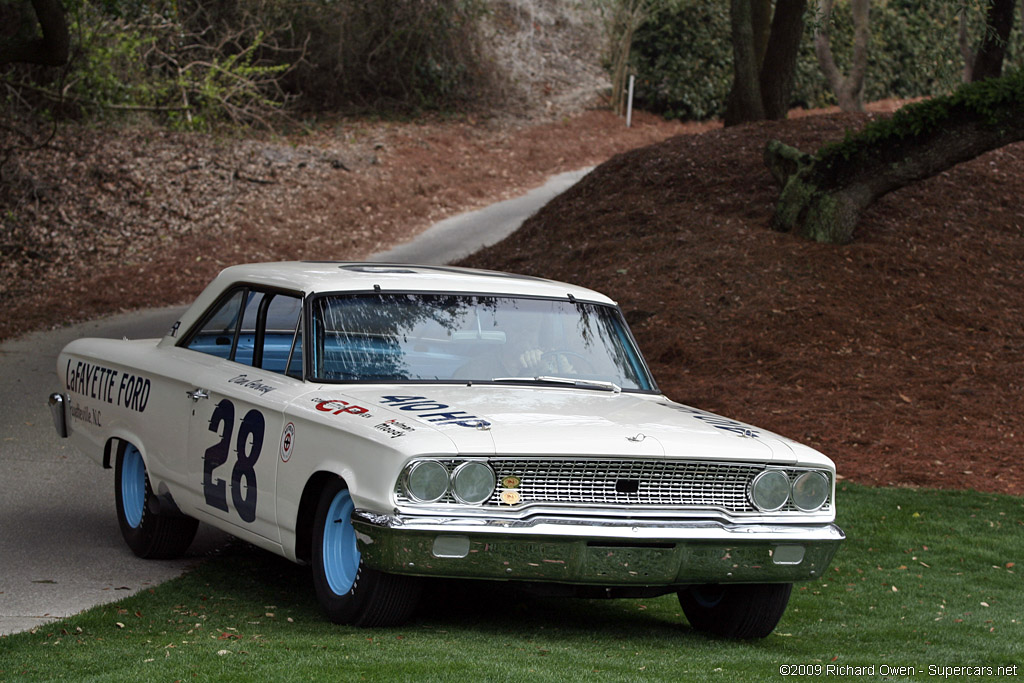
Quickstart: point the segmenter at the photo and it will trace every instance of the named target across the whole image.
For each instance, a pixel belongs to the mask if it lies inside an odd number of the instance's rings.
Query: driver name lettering
[[[452,425],[470,428],[480,428],[489,427],[491,423],[477,416],[458,410],[451,410],[451,406],[420,396],[383,396],[381,403],[401,410],[415,412],[417,417],[427,422],[440,425]]]
[[[263,383],[262,379],[251,379],[245,374],[241,374],[228,380],[229,383],[239,385],[244,388],[250,389],[259,392],[263,395],[277,388]]]

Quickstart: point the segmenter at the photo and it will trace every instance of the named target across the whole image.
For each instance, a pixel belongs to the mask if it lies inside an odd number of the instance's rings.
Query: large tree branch
[[[775,141],[770,142],[764,151],[765,162],[782,188],[772,223],[773,228],[784,231],[794,231],[817,241],[840,243],[849,242],[864,210],[884,194],[941,172],[989,151],[1024,139],[1024,118],[1018,115],[1024,104],[1024,71],[1013,76],[965,86],[952,95],[905,107],[890,120],[878,122],[840,143],[824,147],[813,157]]]

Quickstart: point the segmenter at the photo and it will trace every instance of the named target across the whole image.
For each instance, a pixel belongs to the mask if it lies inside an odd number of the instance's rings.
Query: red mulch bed
[[[867,215],[849,246],[820,245],[767,229],[777,191],[761,159],[765,142],[774,138],[808,151],[864,123],[866,116],[836,114],[683,136],[614,157],[549,205],[509,239],[465,260],[464,265],[515,271],[579,283],[611,294],[622,306],[664,392],[676,400],[750,421],[818,448],[832,457],[845,478],[869,484],[962,488],[1024,494],[1024,266],[1024,145],[1009,146],[882,199]]]

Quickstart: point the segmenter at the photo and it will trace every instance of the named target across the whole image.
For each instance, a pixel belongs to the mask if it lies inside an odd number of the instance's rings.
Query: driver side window
[[[302,300],[300,296],[245,287],[235,290],[210,312],[194,334],[184,343],[187,348],[250,366],[302,379],[302,347],[301,320]]]

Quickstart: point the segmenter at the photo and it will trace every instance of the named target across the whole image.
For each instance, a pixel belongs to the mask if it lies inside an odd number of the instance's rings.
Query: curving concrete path
[[[161,336],[180,315],[181,307],[130,313],[48,332],[38,332],[0,344],[0,500],[0,635],[23,631],[123,597],[175,577],[227,540],[227,535],[203,524],[185,559],[173,561],[147,561],[136,558],[122,541],[114,511],[113,476],[56,436],[46,404],[47,395],[60,389],[55,366],[60,349],[71,340],[84,336],[146,338]],[[378,262],[445,264],[504,238],[549,200],[572,185],[591,169],[560,174],[527,195],[442,221],[411,242],[370,258]]]

